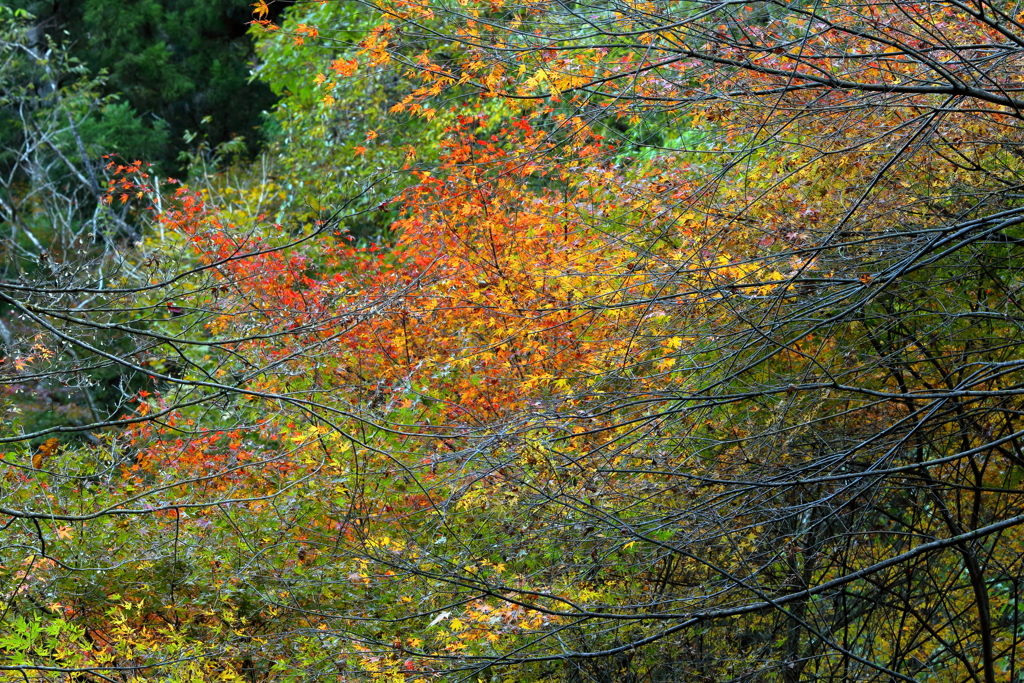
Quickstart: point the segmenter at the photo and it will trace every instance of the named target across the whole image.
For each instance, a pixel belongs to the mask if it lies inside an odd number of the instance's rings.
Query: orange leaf
[[[358,62],[355,60],[338,59],[331,62],[330,69],[342,76],[352,76],[358,66]]]
[[[307,35],[311,38],[315,40],[318,36],[318,28],[304,24],[301,24],[297,27],[296,32],[301,35]]]
[[[39,445],[37,452],[32,455],[32,464],[35,469],[41,469],[44,459],[50,457],[56,450],[59,445],[59,440],[56,438],[51,438]]]

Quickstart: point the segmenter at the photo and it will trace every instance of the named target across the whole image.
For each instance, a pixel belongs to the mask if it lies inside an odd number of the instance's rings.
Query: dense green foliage
[[[36,37],[48,36],[52,42],[67,45],[69,55],[87,66],[93,77],[101,77],[101,94],[117,98],[91,121],[95,142],[128,158],[145,158],[168,173],[181,169],[179,154],[192,149],[199,140],[213,147],[241,138],[251,154],[263,143],[261,129],[264,113],[272,108],[276,99],[265,82],[252,79],[254,50],[248,31],[252,7],[243,0],[197,0],[186,2],[166,0],[14,0],[11,6],[27,10],[35,17]]]

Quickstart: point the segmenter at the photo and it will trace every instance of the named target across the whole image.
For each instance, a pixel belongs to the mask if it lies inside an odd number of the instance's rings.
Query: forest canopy
[[[0,659],[0,681],[398,681],[579,682],[1021,681],[1024,439],[1024,271],[1024,9],[1013,2],[943,0],[508,2],[501,0],[331,0],[317,3],[41,3],[0,9]]]

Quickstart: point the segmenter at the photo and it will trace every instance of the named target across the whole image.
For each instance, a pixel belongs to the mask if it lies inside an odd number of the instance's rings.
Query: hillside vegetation
[[[858,681],[944,683],[1021,681],[1024,439],[1024,227],[1024,7],[986,0],[548,2],[377,0],[255,4],[211,3],[70,3],[67,40],[51,29],[61,5],[0,10],[0,651],[0,681],[176,682],[443,681],[606,683]]]

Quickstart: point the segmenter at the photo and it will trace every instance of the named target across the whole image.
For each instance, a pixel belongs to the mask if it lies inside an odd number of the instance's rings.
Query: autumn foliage
[[[114,680],[444,680],[999,681],[1019,678],[1022,515],[1020,250],[1023,236],[1020,78],[1024,15],[1000,3],[643,3],[511,5],[470,0],[456,7],[410,2],[362,4],[367,30],[349,42],[350,27],[315,24],[318,7],[279,27],[256,2],[253,29],[298,51],[330,45],[309,75],[317,113],[288,113],[312,131],[353,97],[352,83],[395,73],[404,85],[344,153],[363,183],[340,205],[293,212],[265,171],[195,177],[186,184],[152,178],[142,162],[108,161],[104,207],[147,226],[138,241],[96,252],[63,248],[27,278],[0,281],[0,298],[24,337],[6,342],[0,380],[12,417],[26,387],[62,383],[91,401],[89,373],[119,367],[117,408],[74,423],[4,428],[3,651],[29,681],[82,673]],[[386,215],[390,227],[371,241],[356,225]],[[424,145],[411,148],[384,125],[421,131]],[[282,161],[280,175],[298,181],[296,164]]]

